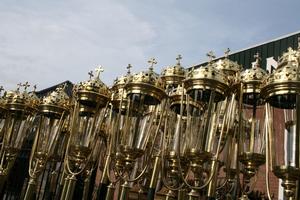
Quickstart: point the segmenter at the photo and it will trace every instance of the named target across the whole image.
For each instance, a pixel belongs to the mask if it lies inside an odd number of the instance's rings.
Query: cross
[[[225,58],[228,58],[230,51],[230,49],[228,47],[224,53],[225,53]]]
[[[148,62],[150,65],[149,70],[152,71],[153,71],[153,66],[158,63],[157,62],[155,59],[156,58],[151,58]]]
[[[95,77],[99,79],[100,73],[104,71],[103,67],[100,65],[95,68],[96,76]]]
[[[93,71],[89,71],[91,72],[88,72],[88,74],[90,78],[91,79],[94,75],[93,76]]]
[[[27,88],[31,86],[29,85],[28,81],[26,81],[25,84],[23,84],[25,92]]]
[[[210,62],[217,57],[215,56],[213,51],[210,51],[206,54],[209,58],[209,62]]]
[[[21,90],[19,89],[24,85],[21,83],[19,83],[17,84],[18,88],[17,86],[17,91]]]
[[[131,63],[130,65],[129,63],[127,67],[126,66],[127,70],[127,75],[129,75],[131,73],[130,70],[132,67]]]
[[[177,65],[180,65],[180,61],[182,58],[183,57],[179,54],[176,58],[177,62]]]

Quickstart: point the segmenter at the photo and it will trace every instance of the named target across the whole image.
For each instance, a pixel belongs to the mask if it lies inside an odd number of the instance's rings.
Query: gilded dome
[[[256,60],[253,65],[252,68],[242,71],[240,77],[240,83],[241,81],[244,85],[244,93],[259,93],[260,91],[261,85],[263,81],[263,79],[267,76],[267,72],[263,69],[260,66],[260,60],[259,54],[256,54],[255,56]]]
[[[86,81],[82,82],[81,82],[75,86],[75,94],[81,103],[86,104],[98,104],[101,106],[99,107],[104,107],[107,103],[109,101],[110,95],[110,91],[108,87],[100,80],[99,75],[100,77],[100,72],[103,72],[103,68],[101,66],[95,69],[96,73],[95,78],[91,72],[89,73],[90,77],[90,79]]]
[[[125,89],[127,93],[127,95],[134,94],[143,94],[150,98],[146,101],[150,104],[155,104],[159,102],[165,97],[166,97],[166,93],[164,91],[164,84],[161,78],[158,74],[153,71],[153,65],[157,63],[156,62],[154,58],[149,61],[150,65],[149,70],[136,73],[131,76],[128,77],[128,80],[126,86],[125,84]]]
[[[180,56],[182,55],[178,55],[177,59],[176,57],[177,62],[175,65],[169,66],[163,69],[163,70],[161,73],[161,78],[166,85],[171,85],[175,84],[176,85],[181,84],[182,80],[185,78],[186,70],[181,66],[180,61],[182,57]]]
[[[61,116],[63,112],[69,112],[70,104],[70,99],[69,97],[64,90],[64,86],[59,86],[61,87],[58,87],[53,91],[43,98],[41,103],[39,107],[39,111],[42,113],[47,114],[52,114],[55,116],[59,117]]]
[[[195,69],[194,68],[190,71],[189,71],[185,80],[185,87],[186,89],[188,94],[189,94],[194,98],[196,98],[201,101],[208,101],[211,90],[216,92],[216,101],[218,101],[223,100],[226,96],[229,90],[229,81],[227,77],[223,72],[216,68],[216,67],[215,63],[211,61],[205,66],[200,66],[199,68]],[[198,91],[202,91],[201,95]],[[200,98],[194,96],[197,96],[200,95]],[[198,93],[198,95],[195,94]]]
[[[27,81],[25,84],[18,84],[18,86],[17,90],[15,90],[7,91],[4,96],[5,106],[9,111],[14,112],[22,113],[27,114],[31,114],[36,111],[36,109],[39,103],[39,99],[35,96],[32,95],[27,92],[27,88],[30,86]],[[24,87],[24,90],[22,92],[20,91],[21,87]]]
[[[267,77],[265,79],[263,83],[262,92],[263,97],[271,101],[275,106],[280,107],[292,107],[295,102],[295,98],[296,98],[295,94],[300,94],[300,74],[299,70],[300,52],[299,50],[293,50],[292,48],[288,48],[288,51],[283,54],[280,58],[278,67]]]

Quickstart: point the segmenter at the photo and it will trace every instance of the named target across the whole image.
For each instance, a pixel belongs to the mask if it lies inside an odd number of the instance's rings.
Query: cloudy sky
[[[178,53],[183,57],[182,64],[187,67],[207,60],[205,54],[212,49],[219,57],[227,47],[234,51],[290,33],[300,31],[300,0],[191,0],[187,1],[177,0],[41,0],[0,0],[0,84],[7,89],[13,89],[18,82],[29,81],[32,85],[37,84],[39,90],[66,80],[77,82],[87,79],[87,72],[99,64],[103,65],[105,71],[101,76],[104,82],[111,86],[113,79],[125,73],[127,64],[132,63],[134,72],[147,69],[147,60],[151,57],[155,57],[158,63],[155,69],[159,73],[163,67],[173,64]]]

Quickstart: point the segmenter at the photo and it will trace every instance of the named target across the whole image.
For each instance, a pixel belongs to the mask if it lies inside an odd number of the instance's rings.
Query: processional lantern
[[[180,128],[176,137],[174,137],[174,141],[179,140],[173,144],[175,144],[177,149],[176,156],[179,178],[185,186],[192,190],[188,195],[190,200],[199,198],[199,191],[207,186],[211,181],[217,168],[215,164],[218,158],[220,147],[221,139],[218,140],[216,133],[216,125],[218,118],[218,112],[220,108],[220,102],[226,99],[229,87],[227,79],[223,73],[217,69],[211,60],[206,66],[202,66],[196,69],[192,69],[187,75],[183,83],[181,98],[180,111],[179,118],[182,123],[178,124]],[[183,168],[181,165],[180,156],[182,153],[187,161],[187,165],[190,169],[183,174]],[[187,181],[186,173],[192,173],[193,175],[192,184]],[[207,171],[206,169],[208,169],[209,173],[207,180],[202,181],[203,173]],[[185,140],[184,146],[181,146],[181,140]],[[211,168],[209,169],[205,166],[211,166]],[[204,106],[203,111],[200,107]],[[185,138],[181,137],[184,133]],[[185,129],[183,129],[185,123],[186,125]]]
[[[131,75],[129,73],[126,77],[126,82],[119,87],[112,87],[117,89],[120,99],[117,109],[115,121],[115,126],[111,128],[112,131],[110,135],[112,136],[111,144],[113,148],[110,149],[111,157],[115,157],[117,162],[109,164],[115,164],[115,173],[117,173],[117,179],[122,179],[122,188],[118,198],[127,200],[131,183],[135,182],[141,178],[149,167],[154,145],[152,144],[148,153],[146,154],[146,148],[150,141],[151,140],[155,141],[156,140],[163,117],[164,107],[164,98],[166,97],[163,84],[159,76],[153,71],[153,67],[156,63],[155,59],[149,59],[150,66],[148,71],[138,73]],[[135,175],[134,170],[137,159],[147,155],[146,162],[143,164],[142,169],[138,175]],[[111,197],[111,193],[108,192],[107,197]],[[116,182],[109,177],[111,181],[109,182]],[[106,169],[110,172],[110,166]],[[122,87],[122,91],[118,90]]]
[[[3,137],[0,156],[1,156],[0,173],[0,180],[2,184],[4,182],[12,167],[15,161],[17,156],[21,149],[23,142],[27,135],[29,130],[32,126],[35,119],[36,114],[37,110],[36,109],[39,103],[39,99],[32,93],[28,93],[27,89],[29,86],[28,81],[24,84],[18,84],[17,90],[11,91],[6,92],[3,98],[4,100],[4,105],[7,112],[5,123],[5,128],[3,132]]]
[[[299,181],[300,175],[300,93],[300,70],[299,72],[300,51],[289,48],[287,52],[282,55],[278,62],[278,67],[266,78],[261,92],[266,102],[266,128],[268,133],[267,142],[268,148],[267,156],[270,160],[269,161],[270,166],[273,172],[278,178],[282,179],[282,184],[285,196],[289,199],[296,199],[296,195],[297,181]]]
[[[251,189],[251,186],[255,185],[255,179],[251,184],[250,179],[256,175],[259,167],[265,163],[265,136],[266,132],[264,128],[264,121],[265,117],[264,106],[264,101],[261,96],[261,86],[263,79],[267,76],[267,72],[261,68],[260,63],[261,58],[260,58],[258,53],[254,56],[256,61],[252,64],[252,68],[245,70],[241,72],[240,83],[238,86],[237,91],[238,92],[237,97],[240,103],[239,106],[239,116],[238,120],[239,124],[239,160],[243,165],[242,171],[243,175],[244,184],[243,188],[242,193],[246,193],[249,192],[246,186],[247,184]]]
[[[56,148],[61,136],[60,135],[70,110],[70,99],[64,91],[65,87],[59,87],[42,99],[41,103],[37,106],[37,120],[36,120],[38,124],[35,133],[35,138],[33,144],[29,161],[29,174],[30,178],[24,199],[29,200],[33,198],[34,191],[36,190],[37,180],[39,176],[43,171],[48,161],[54,156]]]
[[[70,136],[67,147],[64,162],[64,171],[67,176],[62,194],[60,199],[71,199],[73,195],[77,178],[77,176],[83,173],[92,158],[92,153],[97,141],[98,134],[97,129],[103,122],[110,95],[109,89],[99,78],[101,72],[103,72],[103,68],[101,66],[95,69],[96,73],[95,78],[91,73],[89,80],[80,83],[75,86],[73,93],[73,100],[74,106],[71,113]]]

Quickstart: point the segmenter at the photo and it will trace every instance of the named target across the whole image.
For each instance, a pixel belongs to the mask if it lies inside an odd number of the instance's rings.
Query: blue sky
[[[147,60],[151,57],[155,57],[158,63],[155,69],[159,74],[163,67],[174,64],[176,55],[181,54],[183,58],[182,64],[186,67],[208,60],[205,55],[208,51],[213,50],[217,56],[221,56],[227,47],[234,51],[290,33],[300,30],[300,0],[294,0],[203,0],[193,0],[187,1],[171,0],[52,0],[0,0],[0,84],[7,89],[14,89],[17,83],[28,81],[33,85],[37,84],[38,90],[45,88],[66,80],[70,80],[75,83],[88,78],[87,72],[101,64],[105,70],[100,76],[106,84],[111,85],[112,80],[126,72],[126,67],[129,62],[133,65],[132,71],[136,72],[147,69]]]

